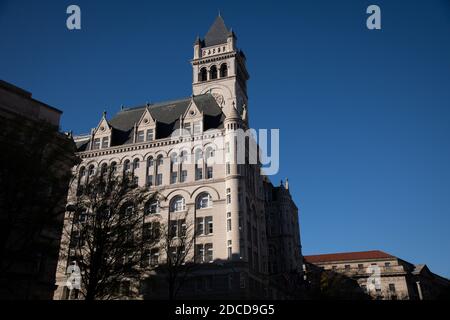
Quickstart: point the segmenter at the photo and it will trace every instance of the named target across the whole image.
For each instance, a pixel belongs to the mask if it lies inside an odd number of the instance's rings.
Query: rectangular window
[[[358,264],[358,269],[360,269],[360,270],[364,268],[363,264]]]
[[[205,217],[206,234],[208,235],[213,233],[213,217],[211,216],[207,216],[209,217]]]
[[[157,174],[156,177],[156,185],[158,186],[162,185],[162,174]]]
[[[207,167],[207,179],[212,179],[213,177],[213,168],[211,167]]]
[[[231,259],[232,257],[232,240],[228,240],[227,244],[228,246],[227,251],[228,249],[228,259]]]
[[[136,141],[137,143],[144,142],[144,131],[139,131],[137,132]]]
[[[147,178],[147,185],[148,187],[152,187],[153,185],[153,175],[148,175]]]
[[[213,244],[211,243],[207,243],[209,244],[205,244],[204,248],[205,252],[205,257],[204,261],[207,262],[212,262],[213,260]]]
[[[204,235],[204,219],[202,218],[197,218],[196,221],[196,234],[199,235]]]
[[[203,244],[199,244],[197,245],[196,246],[195,255],[195,259],[197,263],[201,263],[204,262],[204,248]]]
[[[227,221],[227,232],[229,232],[233,229],[231,229],[232,227],[231,222],[231,218],[228,218]]]
[[[200,121],[198,121],[194,123],[194,128],[193,126],[194,134],[200,134],[202,131],[202,122]]]
[[[147,141],[153,141],[154,139],[154,130],[152,129],[148,129],[147,132]]]
[[[185,123],[184,126],[184,130],[187,131],[188,134],[191,134],[191,123]]]
[[[170,183],[173,184],[175,184],[177,181],[177,172],[172,172],[171,175]]]
[[[396,291],[395,284],[389,284],[389,291],[391,292],[395,292]]]
[[[196,168],[195,171],[195,180],[197,181],[202,179],[202,168]]]
[[[109,146],[109,137],[103,137],[102,142],[102,148],[108,148]]]
[[[230,204],[231,202],[231,189],[229,188],[227,188],[226,193],[227,204]]]
[[[100,149],[100,138],[96,138],[98,139],[94,139],[93,144],[92,150],[93,148],[93,150],[97,150]]]
[[[171,220],[169,224],[169,236],[170,238],[174,238],[177,237],[178,231],[178,222],[175,220]]]
[[[187,229],[186,220],[184,219],[180,219],[182,220],[178,220],[178,237],[185,237],[186,235]]]
[[[226,174],[229,175],[231,174],[231,167],[230,163],[226,163]]]
[[[180,178],[180,182],[186,182],[187,178],[187,170],[182,170],[181,173]]]
[[[346,271],[350,270],[350,265],[345,265],[345,269]]]

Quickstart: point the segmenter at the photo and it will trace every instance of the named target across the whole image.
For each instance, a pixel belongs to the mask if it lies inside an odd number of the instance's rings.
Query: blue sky
[[[292,194],[299,207],[304,254],[380,249],[412,262],[428,264],[432,271],[450,277],[450,35],[450,3],[444,0],[398,1],[252,1],[89,1],[85,0],[49,1],[0,0],[0,78],[33,92],[34,97],[63,110],[62,129],[84,134],[97,125],[104,109],[111,115],[120,110],[120,105],[131,106],[189,96],[191,92],[191,71],[192,45],[197,34],[204,36],[219,11],[238,36],[238,45],[246,52],[251,79],[249,85],[251,126],[258,128],[281,128],[281,169],[274,182],[289,177]],[[82,31],[68,31],[65,26],[66,7],[77,3],[82,9]],[[382,12],[382,31],[370,31],[365,27],[366,7],[371,4],[380,5]]]

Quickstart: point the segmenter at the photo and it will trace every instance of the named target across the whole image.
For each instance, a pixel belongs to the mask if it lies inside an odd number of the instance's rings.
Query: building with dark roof
[[[304,256],[304,265],[306,277],[311,276],[315,273],[324,270],[339,273],[357,281],[360,286],[363,290],[374,298],[388,300],[422,300],[437,299],[448,292],[450,284],[449,280],[431,272],[426,265],[416,265],[399,258],[395,256],[379,250],[371,250],[373,251],[351,252],[312,255]]]
[[[82,163],[73,169],[77,178],[72,187],[73,192],[69,197],[76,197],[76,190],[94,176],[109,171],[119,175],[131,174],[136,184],[147,189],[157,195],[157,200],[147,207],[154,208],[145,221],[168,221],[170,216],[182,212],[186,213],[199,231],[190,259],[203,266],[200,273],[193,275],[178,295],[187,298],[279,298],[289,296],[289,290],[277,280],[285,274],[302,273],[301,249],[298,222],[298,211],[291,197],[287,183],[276,188],[261,172],[260,162],[250,163],[248,149],[245,155],[246,163],[237,163],[237,134],[249,128],[247,84],[249,77],[246,67],[246,56],[236,45],[237,37],[225,24],[222,17],[218,16],[204,38],[196,38],[194,45],[194,56],[191,62],[193,72],[192,95],[184,99],[124,108],[109,119],[105,112],[96,127],[88,134],[74,137]],[[60,266],[62,272],[58,273],[55,299],[68,299],[68,292],[65,287],[65,270],[72,259],[70,252],[61,249]],[[153,284],[151,292],[141,292],[132,298],[147,298],[164,297],[163,285]],[[162,264],[166,258],[163,252],[155,252],[147,258],[153,263]],[[275,233],[268,233],[268,215],[273,225],[284,225]],[[141,283],[131,283],[136,289]]]

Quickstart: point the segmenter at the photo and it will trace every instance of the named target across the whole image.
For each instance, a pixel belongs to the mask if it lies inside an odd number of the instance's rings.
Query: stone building
[[[261,172],[261,163],[237,163],[236,131],[244,131],[249,128],[246,57],[236,45],[236,35],[226,27],[222,17],[218,16],[203,40],[198,37],[194,44],[194,53],[191,61],[193,74],[192,87],[192,96],[178,100],[124,108],[110,119],[104,114],[97,126],[90,134],[75,137],[81,164],[73,169],[79,185],[100,171],[112,170],[118,174],[131,173],[138,185],[156,193],[158,200],[146,206],[148,210],[147,221],[154,219],[168,220],[184,212],[200,234],[196,237],[191,259],[205,266],[193,276],[193,280],[179,295],[190,298],[218,298],[222,297],[249,298],[278,298],[288,296],[288,292],[281,286],[272,285],[272,279],[284,272],[302,272],[301,248],[298,221],[298,211],[290,195],[287,183],[275,188]],[[65,274],[59,272],[54,299],[63,299],[68,296],[64,289]],[[153,264],[164,263],[165,258],[161,252],[153,252],[150,258]],[[156,288],[153,294],[137,292],[135,298],[153,297],[158,295]],[[63,267],[68,265],[68,256],[60,256],[60,262]],[[252,157],[247,150],[244,158]],[[253,140],[248,138],[246,143],[251,144]],[[268,224],[279,227],[270,229]]]
[[[0,143],[2,151],[0,153],[0,299],[49,299],[53,297],[56,267],[58,259],[59,244],[67,194],[67,186],[70,180],[71,168],[77,163],[74,143],[68,136],[59,132],[59,123],[62,111],[33,98],[31,93],[4,81],[0,81]]]
[[[436,299],[449,290],[450,281],[433,273],[424,265],[415,265],[390,254],[376,250],[374,251],[354,252],[327,254],[305,256],[305,273],[306,277],[317,268],[328,270],[343,274],[348,277],[357,281],[361,288],[367,293],[375,299],[392,300],[413,300]]]

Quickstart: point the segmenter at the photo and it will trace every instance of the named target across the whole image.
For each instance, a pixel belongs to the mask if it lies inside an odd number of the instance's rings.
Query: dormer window
[[[101,142],[100,138],[95,138],[97,139],[94,139],[92,148],[93,150],[97,150],[100,149],[100,140]]]
[[[147,132],[147,141],[153,141],[154,139],[154,130],[152,129],[148,129]]]
[[[191,134],[191,123],[185,123],[184,126],[184,130],[188,132],[185,133]]]
[[[202,121],[198,121],[194,122],[193,128],[193,132],[194,134],[198,134],[202,133]]]
[[[145,134],[144,136],[144,131],[142,130],[143,131],[139,131],[137,132],[136,141],[137,143],[144,142]]]
[[[102,140],[102,149],[104,148],[108,148],[109,146],[109,137],[103,137]]]

